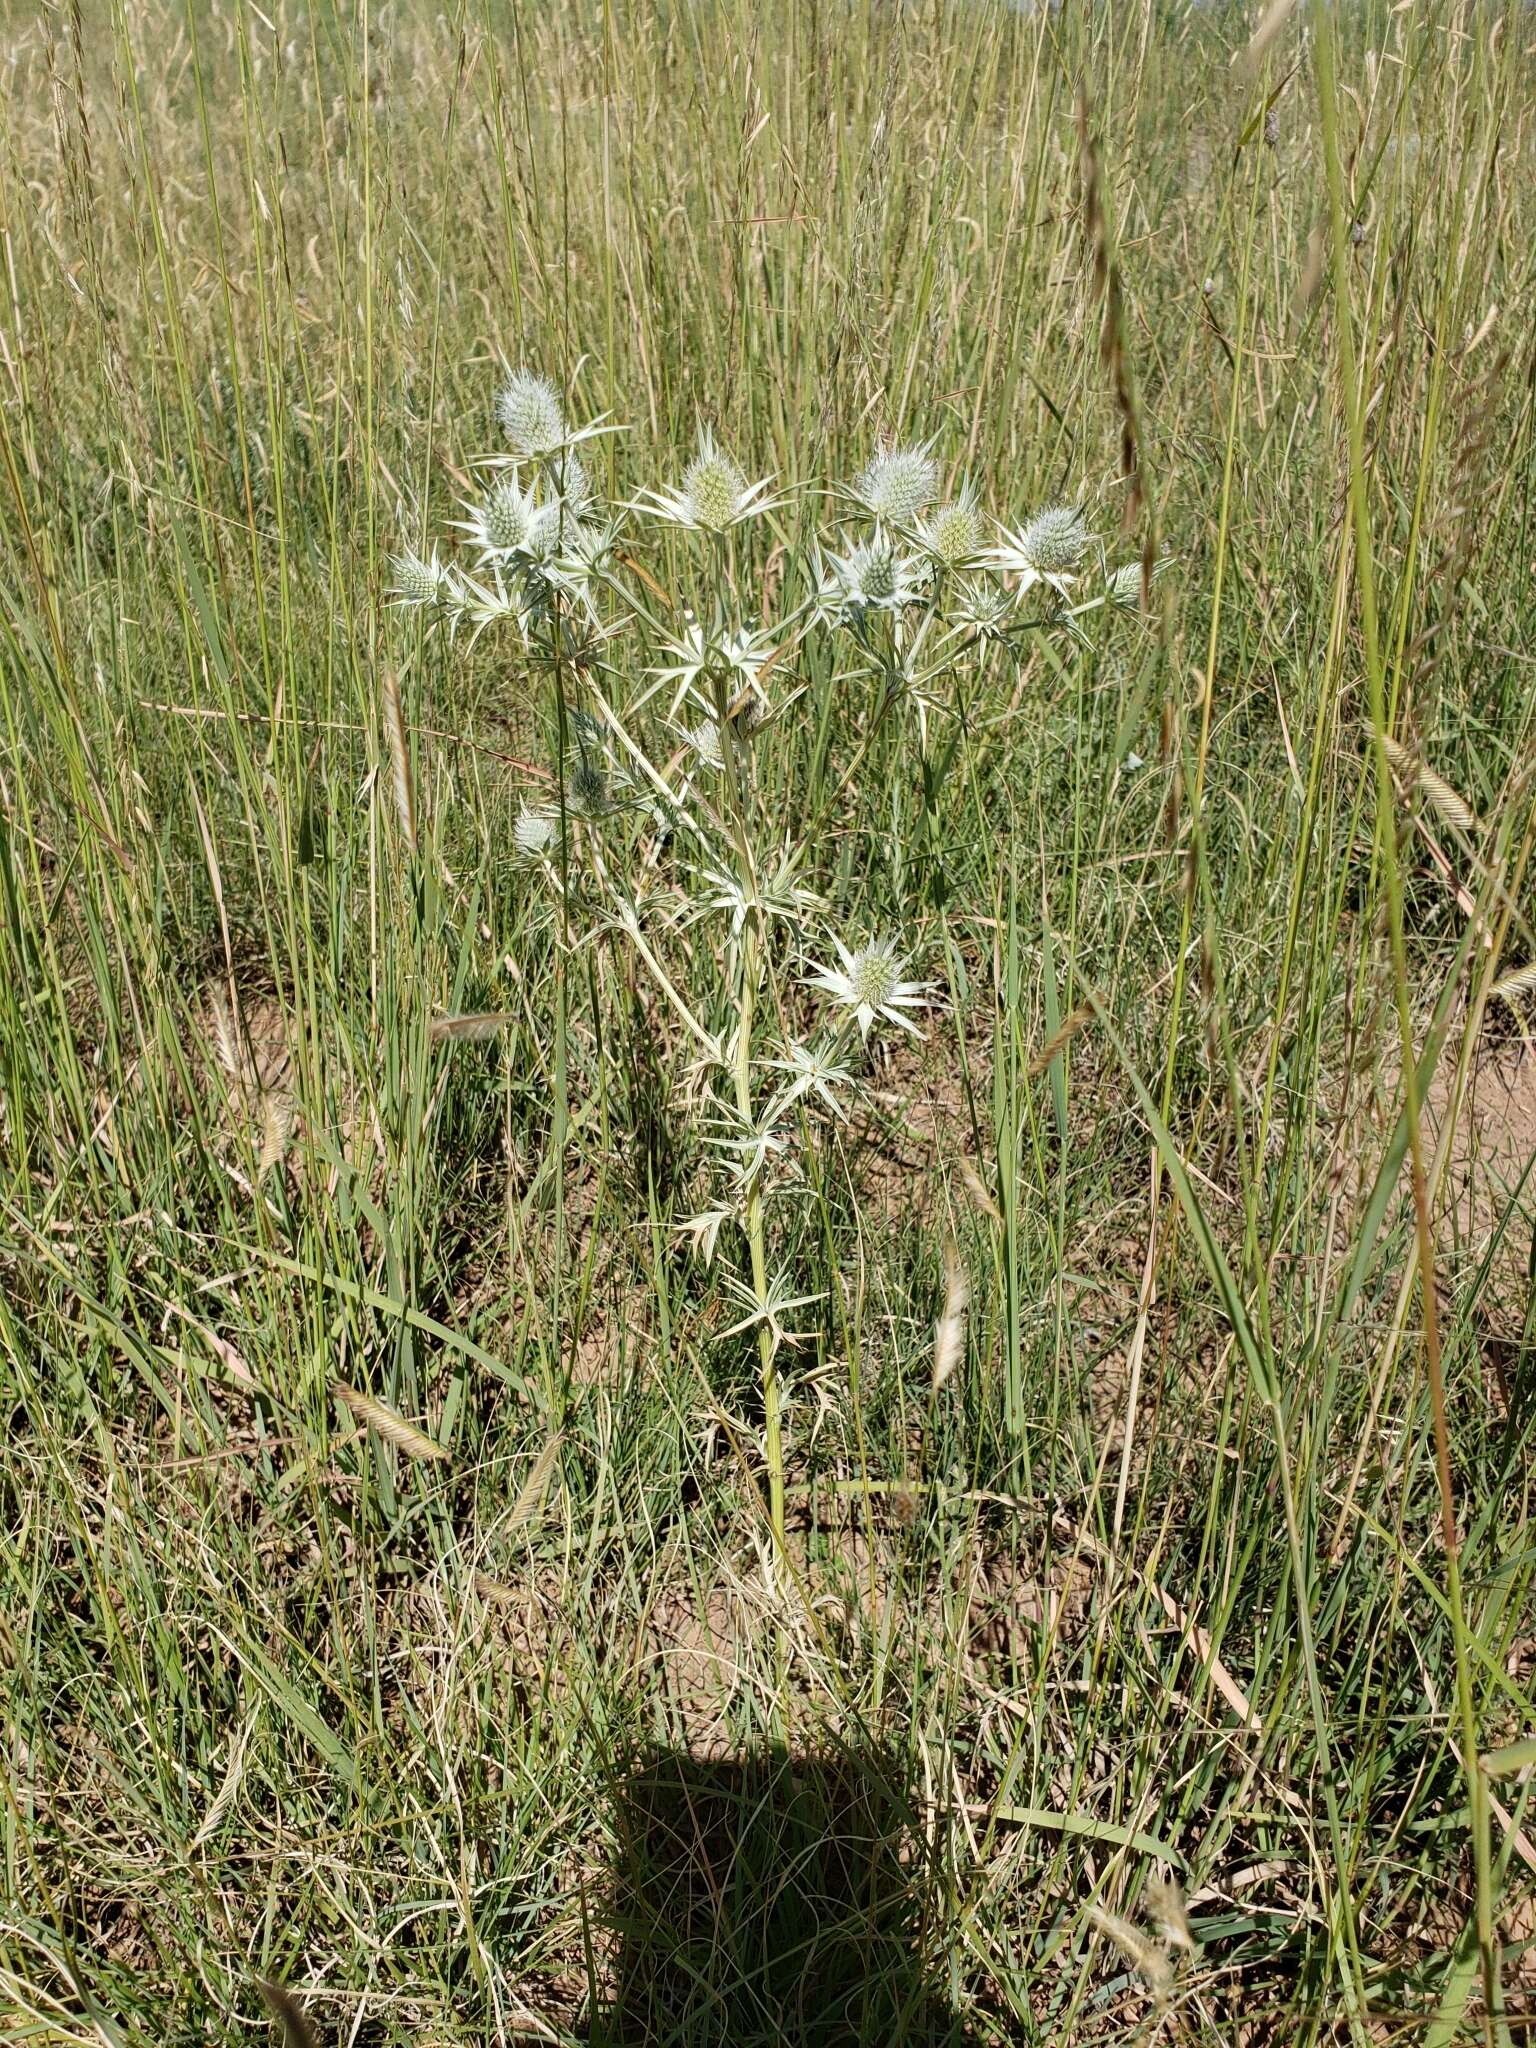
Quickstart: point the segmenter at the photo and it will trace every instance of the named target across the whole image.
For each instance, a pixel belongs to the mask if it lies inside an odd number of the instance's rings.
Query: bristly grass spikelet
[[[1027,1073],[1031,1079],[1036,1079],[1047,1071],[1053,1062],[1094,1019],[1092,1007],[1084,1006],[1073,1011],[1043,1043],[1032,1056],[1028,1064]]]
[[[970,1302],[970,1286],[956,1245],[951,1241],[946,1248],[946,1282],[943,1308],[935,1326],[932,1384],[933,1392],[938,1393],[953,1375],[964,1356],[966,1312]]]
[[[401,704],[398,674],[393,668],[384,673],[382,689],[382,706],[397,813],[403,837],[412,855],[417,851],[417,816],[408,742]]]
[[[1532,962],[1512,971],[1498,979],[1489,990],[1490,998],[1497,998],[1513,1005],[1513,998],[1536,990],[1536,962]]]
[[[445,1462],[450,1455],[446,1449],[383,1402],[342,1382],[332,1382],[333,1395],[367,1427],[408,1456],[424,1461]]]
[[[1382,743],[1389,762],[1398,775],[1411,786],[1416,784],[1432,807],[1444,821],[1457,830],[1469,835],[1479,833],[1480,824],[1476,814],[1450,783],[1436,772],[1410,748],[1387,735]]]
[[[505,1527],[510,1534],[532,1519],[541,1507],[564,1440],[564,1431],[557,1431],[539,1452],[508,1514]]]
[[[432,1019],[429,1028],[429,1039],[434,1044],[485,1041],[499,1036],[516,1022],[516,1014],[504,1010],[436,1016]]]
[[[257,1988],[279,2026],[282,2034],[282,2048],[318,2048],[318,2041],[311,2023],[294,1995],[274,1980],[256,1978]]]

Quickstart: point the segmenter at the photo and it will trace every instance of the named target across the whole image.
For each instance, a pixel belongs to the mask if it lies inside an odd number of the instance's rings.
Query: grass
[[[1459,0],[1266,10],[770,0],[659,8],[9,2],[0,47],[0,808],[0,1365],[5,1783],[0,1990],[7,2039],[118,2044],[245,2038],[283,1984],[324,2041],[1514,2042],[1536,2014],[1533,1064],[1533,59],[1526,13]],[[704,420],[756,477],[835,485],[892,433],[923,441],[1007,523],[1079,494],[1111,560],[1162,565],[1145,610],[1058,620],[952,670],[920,715],[835,628],[799,628],[771,683],[784,708],[730,764],[722,844],[804,847],[805,928],[682,916],[687,864],[648,815],[573,822],[569,770],[597,704],[661,771],[679,744],[643,690],[689,595],[781,632],[814,587],[829,502],[806,491],[711,551],[636,517],[622,534],[625,629],[588,663],[563,612],[540,652],[509,626],[452,640],[388,599],[393,553],[441,541],[485,451],[502,363],[547,371],[577,418],[623,423],[584,451],[610,498],[676,481]],[[925,1034],[844,1039],[856,1109],[785,1125],[802,1195],[752,1177],[706,1263],[681,1226],[719,1200],[710,1116],[761,1109],[766,1057],[820,1014],[804,975],[833,932],[900,935]],[[525,805],[555,807],[560,858],[531,868],[513,838]],[[778,1276],[804,1339],[775,1349],[763,1311]]]

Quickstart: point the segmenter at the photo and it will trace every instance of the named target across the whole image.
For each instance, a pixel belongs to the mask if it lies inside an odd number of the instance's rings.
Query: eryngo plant
[[[512,830],[522,874],[560,906],[556,941],[577,951],[598,937],[627,948],[688,1052],[711,1183],[701,1210],[679,1226],[708,1261],[727,1222],[739,1224],[745,1269],[727,1278],[742,1311],[730,1328],[757,1336],[773,1529],[784,1539],[784,1419],[780,1354],[806,1337],[784,1320],[823,1297],[780,1266],[781,1209],[822,1185],[824,1136],[847,1116],[879,1039],[920,1035],[936,997],[921,974],[922,930],[915,912],[898,933],[840,919],[816,886],[818,827],[838,793],[852,785],[878,731],[911,706],[918,748],[966,678],[1040,630],[1081,631],[1081,614],[1139,602],[1140,565],[1109,571],[1080,505],[1052,504],[1012,523],[988,517],[975,480],[946,481],[933,443],[884,442],[832,502],[833,520],[818,530],[811,516],[829,497],[751,470],[705,425],[686,464],[613,506],[603,504],[581,450],[606,424],[572,427],[554,384],[524,369],[508,375],[495,404],[507,448],[479,459],[487,487],[463,507],[460,556],[405,551],[395,559],[393,596],[451,634],[510,624],[556,693],[555,799],[526,797]],[[831,798],[816,807],[763,799],[754,770],[764,731],[795,711],[810,636],[834,636],[838,677],[870,680],[869,709]],[[793,538],[812,572],[773,618],[747,616],[740,568],[758,527]],[[675,599],[660,544],[684,559]]]

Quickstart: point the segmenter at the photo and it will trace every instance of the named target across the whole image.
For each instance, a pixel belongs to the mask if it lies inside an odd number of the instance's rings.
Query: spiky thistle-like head
[[[878,452],[857,479],[853,487],[855,497],[877,519],[897,527],[910,527],[930,505],[938,489],[939,469],[926,446],[887,445]]]
[[[576,816],[590,821],[602,817],[610,807],[610,790],[609,779],[602,763],[579,749],[568,770],[566,792],[568,808]]]
[[[496,415],[515,453],[526,460],[555,454],[569,438],[560,396],[549,378],[522,369],[511,374],[496,399]]]
[[[829,556],[823,560],[819,602],[824,615],[847,622],[856,622],[867,611],[897,611],[920,597],[927,575],[926,565],[917,557],[898,550],[884,534],[856,544],[845,557]]]
[[[983,527],[975,492],[967,486],[956,499],[941,506],[924,521],[920,530],[923,546],[936,563],[947,569],[962,567],[974,559],[980,549]]]
[[[685,470],[682,485],[682,494],[695,525],[709,531],[724,531],[737,520],[742,499],[748,488],[745,473],[732,457],[717,444],[711,430],[701,429],[698,451]]]
[[[499,480],[475,512],[475,537],[487,552],[502,555],[513,554],[527,547],[539,516],[539,510],[532,492],[524,492],[514,473]]]
[[[1003,570],[1019,575],[1021,590],[1043,581],[1062,592],[1081,567],[1090,546],[1090,533],[1082,511],[1075,505],[1060,503],[1045,507],[1017,531],[1004,531],[1001,544],[988,557]]]
[[[451,573],[441,561],[435,547],[430,557],[424,557],[414,550],[407,549],[391,557],[393,577],[392,594],[397,603],[409,606],[432,606],[441,603],[451,590]]]

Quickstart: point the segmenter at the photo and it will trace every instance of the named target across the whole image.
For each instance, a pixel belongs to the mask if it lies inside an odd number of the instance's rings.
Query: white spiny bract
[[[698,916],[711,911],[728,915],[733,935],[739,935],[750,917],[763,924],[775,918],[801,931],[826,907],[823,898],[798,880],[799,857],[792,851],[783,854],[771,868],[765,862],[760,872],[745,877],[713,867],[700,868],[691,916]]]
[[[1047,507],[1016,531],[1003,529],[1001,544],[990,552],[988,559],[1006,573],[1017,575],[1021,592],[1042,581],[1063,594],[1086,558],[1091,536],[1082,513],[1076,506],[1061,504]]]
[[[923,1034],[905,1011],[928,1006],[931,994],[929,984],[904,981],[905,960],[897,951],[894,939],[876,940],[850,950],[838,936],[832,939],[842,966],[836,969],[814,965],[806,984],[822,991],[853,1015],[865,1038],[878,1017],[918,1037]]]
[[[845,556],[830,555],[823,557],[817,603],[822,616],[841,622],[856,622],[868,611],[899,611],[920,599],[928,578],[927,565],[915,556],[898,549],[887,537],[880,535],[856,544]]]
[[[899,528],[910,528],[931,503],[938,490],[939,469],[927,446],[887,446],[879,451],[852,485],[854,498],[877,520]]]
[[[679,640],[664,643],[664,651],[673,658],[648,671],[659,683],[671,683],[675,689],[668,715],[674,718],[685,699],[692,698],[705,712],[717,710],[711,685],[717,678],[724,682],[728,696],[734,696],[743,688],[757,688],[758,678],[773,653],[773,634],[762,630],[718,628],[708,635],[697,619],[689,619]]]
[[[998,584],[981,578],[971,578],[957,584],[952,594],[949,609],[951,620],[950,638],[972,636],[982,640],[997,642],[1005,640],[1015,621],[1016,603],[1014,595]]]
[[[836,1045],[813,1045],[791,1040],[787,1058],[767,1061],[769,1067],[790,1077],[770,1108],[769,1120],[776,1120],[804,1098],[812,1095],[837,1118],[846,1119],[849,1110],[836,1092],[840,1089],[851,1090],[855,1084],[851,1070],[836,1059]]]
[[[812,1332],[793,1332],[784,1327],[783,1318],[790,1310],[817,1302],[825,1298],[822,1292],[794,1296],[789,1291],[792,1284],[784,1274],[771,1276],[761,1299],[755,1289],[728,1275],[725,1284],[747,1307],[747,1312],[739,1321],[719,1333],[723,1339],[756,1327],[767,1328],[772,1350],[776,1352],[783,1345],[795,1346],[808,1338]]]
[[[516,623],[526,639],[528,630],[528,607],[515,588],[508,586],[499,564],[493,561],[489,566],[489,576],[477,579],[462,573],[451,576],[439,601],[452,638],[467,624],[471,627],[468,644],[471,648],[488,627],[506,621]]]
[[[537,861],[550,855],[559,834],[559,821],[556,813],[544,807],[531,807],[525,803],[513,825],[513,843],[518,856],[525,861]]]
[[[560,396],[549,378],[522,369],[511,374],[495,401],[497,417],[514,452],[519,458],[532,459],[554,455],[567,443],[569,436]]]
[[[779,502],[768,497],[772,477],[750,483],[740,465],[717,444],[711,429],[701,428],[697,452],[686,468],[679,487],[643,492],[632,508],[694,531],[722,533]]]

